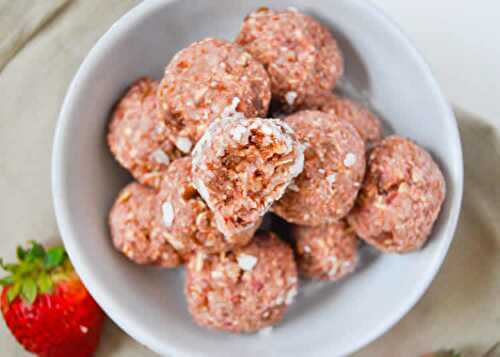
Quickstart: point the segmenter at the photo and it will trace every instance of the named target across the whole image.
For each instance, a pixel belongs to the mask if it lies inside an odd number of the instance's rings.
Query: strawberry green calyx
[[[26,304],[31,304],[35,301],[38,294],[49,294],[53,291],[55,284],[73,272],[73,269],[64,248],[61,246],[52,247],[47,250],[41,245],[34,241],[29,241],[30,247],[25,249],[21,246],[17,246],[17,263],[5,264],[0,258],[0,267],[10,274],[0,280],[0,285],[7,289],[7,300],[9,304],[19,296]]]

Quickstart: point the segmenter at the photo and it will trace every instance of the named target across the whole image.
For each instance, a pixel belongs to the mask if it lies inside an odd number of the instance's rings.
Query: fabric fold
[[[46,0],[42,1],[24,0],[0,0],[0,73],[7,64],[26,43],[42,29],[44,25],[48,23],[57,16],[60,12],[71,0]]]

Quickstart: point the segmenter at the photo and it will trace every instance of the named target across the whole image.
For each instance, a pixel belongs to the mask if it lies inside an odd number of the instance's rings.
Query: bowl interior
[[[430,151],[445,173],[448,193],[444,207],[429,242],[422,251],[404,256],[391,255],[375,256],[365,249],[366,263],[357,273],[338,284],[308,284],[281,325],[274,329],[269,337],[258,335],[239,336],[207,331],[194,325],[187,312],[183,296],[183,269],[167,271],[136,266],[112,249],[107,226],[107,215],[117,192],[131,179],[113,160],[104,142],[110,108],[134,79],[147,75],[159,78],[172,55],[193,41],[209,36],[233,39],[245,14],[261,5],[260,1],[205,0],[155,1],[142,3],[113,26],[92,51],[82,65],[70,88],[62,110],[56,135],[53,160],[53,190],[58,221],[64,241],[78,271],[93,295],[110,316],[132,336],[161,354],[218,356],[301,355],[312,352],[316,356],[345,355],[374,339],[388,329],[410,309],[430,283],[445,255],[457,221],[462,189],[461,149],[455,121],[432,76],[419,55],[389,20],[365,1],[354,0],[272,1],[273,8],[296,7],[317,17],[332,29],[345,56],[346,70],[343,88],[361,95],[395,132],[415,140]]]

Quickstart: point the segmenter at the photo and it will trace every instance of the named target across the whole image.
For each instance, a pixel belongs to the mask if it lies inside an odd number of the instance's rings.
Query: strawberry
[[[0,266],[11,274],[0,280],[0,284],[4,286],[0,299],[0,309],[8,327],[17,340],[25,349],[42,357],[84,357],[91,356],[96,349],[100,338],[104,318],[104,314],[85,288],[75,272],[63,247],[55,247],[45,250],[39,243],[31,242],[31,247],[26,250],[21,247],[17,248],[18,264],[4,264],[0,259]]]

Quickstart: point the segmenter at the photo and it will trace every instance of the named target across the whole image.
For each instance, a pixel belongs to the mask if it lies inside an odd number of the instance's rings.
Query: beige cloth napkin
[[[0,71],[8,62],[25,44],[25,43],[56,15],[71,0],[44,0],[40,1],[26,0],[0,0],[0,33],[1,37],[0,48]]]
[[[0,74],[0,187],[0,255],[13,259],[16,245],[29,239],[53,240],[58,235],[50,195],[50,157],[53,135],[58,112],[69,83],[81,62],[92,46],[111,24],[138,1],[134,0],[76,0],[59,12],[63,0],[0,0],[0,65],[17,52]],[[473,115],[457,110],[463,143],[465,163],[465,196],[459,228],[444,265],[429,290],[412,311],[388,333],[352,356],[361,357],[416,357],[425,352],[446,347],[453,347],[464,351],[464,357],[477,357],[500,338],[500,138],[494,129]],[[127,336],[110,322],[107,327],[97,356],[154,356],[154,354]],[[0,325],[0,356],[29,356],[15,342],[2,321]],[[27,2],[38,5],[28,9]],[[20,49],[28,38],[30,43]]]

